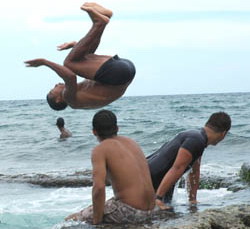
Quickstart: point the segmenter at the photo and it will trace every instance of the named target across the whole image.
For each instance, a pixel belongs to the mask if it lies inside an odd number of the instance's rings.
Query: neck
[[[206,133],[207,137],[208,140],[207,145],[211,145],[214,141],[214,137],[215,133],[212,129],[206,126],[205,125],[204,129]]]
[[[207,146],[208,145],[215,145],[217,144],[224,139],[226,132],[227,131],[222,132],[218,132],[207,126],[204,127],[204,128],[206,132],[208,140]]]
[[[97,136],[97,137],[100,142],[106,140],[106,139],[110,139],[116,137],[118,135],[114,135],[107,137],[103,137]]]

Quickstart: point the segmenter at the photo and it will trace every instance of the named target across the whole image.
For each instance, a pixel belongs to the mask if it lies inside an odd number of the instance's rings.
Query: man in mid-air
[[[132,62],[126,59],[121,58],[117,56],[97,55],[95,52],[100,42],[103,32],[113,13],[109,10],[95,3],[85,3],[80,8],[88,13],[93,23],[92,27],[85,37],[78,42],[73,42],[65,43],[57,47],[61,50],[73,48],[64,61],[64,66],[52,62],[43,58],[25,61],[27,67],[47,66],[53,70],[63,79],[64,83],[56,84],[54,88],[47,94],[47,101],[51,108],[55,110],[64,110],[68,105],[72,108],[77,109],[89,109],[102,107],[114,101],[122,96],[133,79],[135,75],[135,68]],[[77,75],[86,79],[83,82],[77,83]]]

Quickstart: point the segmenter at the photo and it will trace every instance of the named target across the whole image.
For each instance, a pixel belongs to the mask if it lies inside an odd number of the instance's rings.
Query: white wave
[[[91,204],[91,187],[75,188],[62,188],[56,189],[52,188],[48,189],[40,188],[28,185],[20,184],[0,184],[0,209],[0,213],[23,214],[32,213],[32,214],[41,213],[50,214],[57,213],[64,214],[72,213],[86,207]],[[106,190],[106,195],[109,199],[112,195],[112,190],[108,187]],[[1,195],[2,191],[5,195]],[[3,190],[1,188],[4,186]]]

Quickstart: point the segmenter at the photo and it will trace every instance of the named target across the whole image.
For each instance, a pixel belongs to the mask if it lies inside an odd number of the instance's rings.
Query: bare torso
[[[64,98],[67,103],[71,108],[78,109],[89,109],[102,107],[114,101],[122,96],[125,92],[130,83],[130,82],[124,85],[112,86],[114,85],[105,85],[92,80],[85,80],[82,82],[77,84],[76,94],[74,99],[67,99],[65,96]]]
[[[125,203],[135,208],[143,210],[149,210],[153,209],[154,205],[154,190],[152,184],[148,166],[147,162],[143,153],[137,143],[127,137],[117,136],[116,137],[104,140],[93,150],[98,152],[99,155],[104,154],[106,163],[107,172],[111,181],[115,197]]]

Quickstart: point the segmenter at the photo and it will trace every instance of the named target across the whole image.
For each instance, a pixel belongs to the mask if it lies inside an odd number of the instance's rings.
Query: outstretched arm
[[[66,85],[72,83],[72,82],[76,82],[76,76],[71,70],[66,67],[55,63],[47,60],[46,59],[38,58],[40,59],[35,59],[27,61],[25,61],[26,66],[29,67],[33,67],[46,66],[50,68],[55,71],[58,75],[59,76],[63,79]]]
[[[78,43],[76,41],[72,41],[70,42],[66,42],[62,44],[57,46],[57,50],[61,51],[67,49],[72,48]]]

